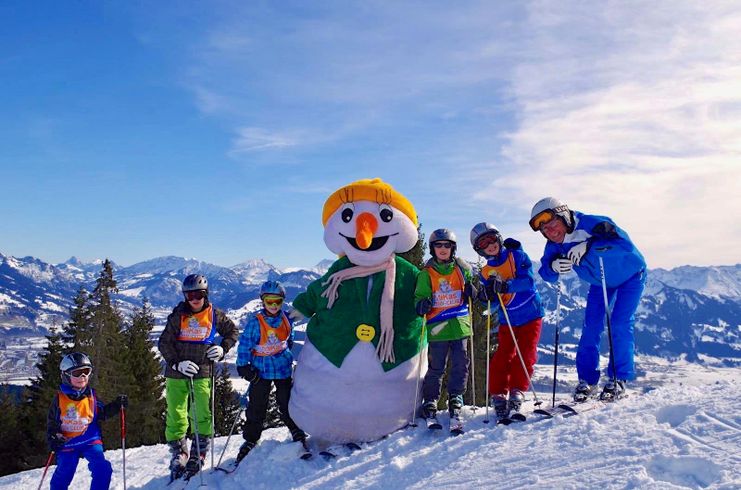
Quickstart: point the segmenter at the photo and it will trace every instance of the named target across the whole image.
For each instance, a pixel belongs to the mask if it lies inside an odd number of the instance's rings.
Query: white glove
[[[585,241],[576,245],[569,250],[567,255],[568,257],[574,265],[578,265],[585,254],[587,250],[587,242]]]
[[[298,310],[294,308],[288,313],[289,318],[294,322],[300,322],[305,319],[305,316]]]
[[[217,361],[222,358],[224,354],[224,350],[221,346],[217,345],[213,345],[208,348],[205,354],[208,359],[212,361]]]
[[[199,370],[199,366],[194,362],[189,360],[185,360],[173,365],[173,368],[186,376],[191,377],[196,374]]]
[[[566,273],[571,272],[572,268],[572,264],[570,259],[564,258],[557,258],[551,263],[551,267],[553,271],[559,274],[563,274]]]

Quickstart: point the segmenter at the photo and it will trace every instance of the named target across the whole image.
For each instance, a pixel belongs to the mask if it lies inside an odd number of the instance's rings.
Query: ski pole
[[[426,326],[426,318],[423,319],[424,322],[422,326],[421,331],[418,350],[420,354],[419,359],[418,371],[415,389],[414,403],[411,414],[411,419],[410,426],[417,427],[416,418],[416,413],[419,400],[419,385],[421,377],[422,363],[421,349],[424,338]]]
[[[600,267],[600,271],[603,293],[604,302],[606,317],[608,336],[608,340],[610,355],[610,363],[612,370],[612,377],[613,385],[617,388],[617,382],[613,344],[611,329],[611,317],[607,292],[606,280],[602,256],[599,257]]]
[[[189,383],[191,402],[191,414],[193,422],[193,426],[195,435],[195,440],[198,457],[198,461],[200,482],[199,486],[204,487],[201,460],[200,438],[199,434],[197,418],[197,411],[195,397],[193,377],[189,377]]]
[[[120,406],[120,422],[121,430],[122,452],[123,481],[124,490],[127,488],[126,481],[126,458],[125,454],[126,450],[126,432],[125,409],[123,406]]]
[[[486,404],[485,417],[483,423],[488,424],[489,422],[489,409],[490,405],[489,388],[490,366],[490,362],[489,355],[490,357],[491,313],[491,301],[487,299],[487,313],[488,311],[487,320],[486,345],[486,381],[485,388],[486,400]]]
[[[554,369],[553,378],[552,401],[552,407],[555,407],[555,403],[557,379],[557,370],[559,347],[560,325],[562,284],[560,276],[557,283],[557,297],[556,322],[554,348]]]
[[[210,391],[211,405],[211,429],[212,431],[210,440],[211,456],[211,470],[214,471],[214,447],[215,425],[215,399],[214,395],[215,389],[215,365],[214,361],[211,361],[211,387]]]
[[[41,490],[43,483],[43,482],[48,471],[49,466],[55,453],[54,451],[50,451],[40,482],[38,486],[37,490]]]
[[[508,313],[503,301],[501,293],[497,293],[498,299],[505,317],[507,324],[509,330],[519,359],[530,388],[533,394],[535,402],[534,405],[539,406],[542,402],[538,399],[537,394],[533,387],[530,375],[527,370],[527,368],[522,355],[512,326],[509,318]]]
[[[472,380],[472,411],[475,413],[477,409],[476,400],[475,370],[475,353],[474,330],[474,317],[473,313],[472,300],[469,296],[468,301],[468,306],[471,325],[470,350],[471,382]]]
[[[238,422],[241,418],[242,411],[246,411],[249,401],[248,395],[249,391],[249,386],[241,397],[240,395],[240,400],[246,399],[246,403],[244,407],[241,407],[235,418],[229,433],[225,444],[220,455],[216,468],[220,468],[222,460],[227,448]]]

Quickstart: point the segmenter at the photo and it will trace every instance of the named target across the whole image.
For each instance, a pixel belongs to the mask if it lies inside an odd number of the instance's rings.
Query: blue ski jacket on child
[[[294,334],[291,321],[282,310],[277,316],[269,316],[264,308],[250,316],[239,339],[236,366],[244,366],[250,364],[259,371],[261,379],[286,379],[292,377],[292,366],[294,358],[291,350],[293,343]],[[255,355],[254,349],[261,344],[261,332],[260,317],[268,328],[278,330],[284,321],[288,323],[290,331],[287,341],[287,348],[277,353],[269,355]]]

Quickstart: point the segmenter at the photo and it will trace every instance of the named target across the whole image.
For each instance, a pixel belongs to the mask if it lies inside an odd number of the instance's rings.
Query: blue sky
[[[726,2],[454,2],[51,2],[0,2],[0,169],[4,214],[1,253],[60,262],[74,254],[84,260],[106,257],[125,265],[165,254],[191,257],[227,266],[258,256],[278,266],[309,266],[331,255],[322,241],[321,207],[334,189],[359,178],[382,177],[414,202],[425,233],[447,226],[459,235],[461,255],[474,258],[467,239],[471,226],[486,219],[523,242],[533,259],[539,258],[544,239],[526,228],[531,206],[542,196],[556,195],[580,211],[611,216],[630,233],[652,267],[738,263],[741,226],[733,219],[741,205],[741,8]]]

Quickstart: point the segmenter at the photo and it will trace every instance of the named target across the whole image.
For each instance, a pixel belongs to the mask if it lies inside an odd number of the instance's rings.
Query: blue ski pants
[[[456,340],[429,342],[428,352],[429,364],[423,383],[423,397],[425,401],[437,400],[440,395],[442,380],[446,365],[449,352],[451,359],[451,371],[448,377],[447,391],[450,396],[465,394],[468,374],[468,367],[469,363],[467,351],[468,337]]]
[[[80,458],[85,458],[88,462],[88,467],[92,475],[91,490],[106,490],[109,488],[112,475],[112,467],[110,462],[105,459],[104,452],[102,444],[94,444],[73,449],[72,451],[60,451],[56,453],[56,468],[51,479],[50,486],[50,490],[64,490],[68,489],[74,477]]]
[[[616,378],[620,380],[635,380],[634,359],[634,328],[635,314],[645,285],[646,275],[645,270],[636,274],[617,287],[607,289],[608,303],[612,305],[611,316],[611,328]],[[593,385],[597,384],[600,377],[599,362],[600,340],[606,322],[605,305],[602,286],[592,285],[588,291],[584,323],[581,337],[579,341],[576,359],[576,365],[579,379]],[[608,365],[608,375],[611,379],[613,375],[612,361]]]

